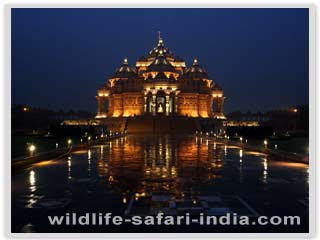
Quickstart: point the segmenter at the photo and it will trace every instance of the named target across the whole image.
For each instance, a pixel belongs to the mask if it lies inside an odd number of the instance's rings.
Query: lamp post
[[[268,142],[266,139],[263,141],[263,143],[265,147],[266,148],[267,148]]]
[[[67,143],[69,148],[70,146],[71,148],[72,140],[71,139],[68,139]]]
[[[32,157],[36,149],[35,145],[31,144],[28,149],[30,153],[30,157],[31,155]]]

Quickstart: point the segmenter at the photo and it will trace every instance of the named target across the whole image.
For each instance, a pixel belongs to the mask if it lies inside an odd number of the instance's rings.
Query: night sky
[[[12,103],[29,105],[57,110],[61,109],[86,110],[96,113],[97,105],[95,97],[97,90],[123,61],[123,58],[128,57],[129,64],[133,66],[139,57],[148,53],[157,43],[158,30],[160,31],[166,45],[176,56],[180,56],[190,65],[195,57],[208,72],[210,77],[222,87],[227,98],[225,105],[226,112],[238,110],[243,111],[266,111],[274,109],[285,108],[308,103],[308,33],[308,9],[12,9]]]

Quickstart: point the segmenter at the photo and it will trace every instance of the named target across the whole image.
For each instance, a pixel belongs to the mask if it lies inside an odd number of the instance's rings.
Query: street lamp
[[[35,145],[31,144],[29,147],[29,151],[32,156],[33,154],[36,149]]]
[[[265,146],[266,147],[267,147],[268,141],[265,139],[263,142],[263,143]]]

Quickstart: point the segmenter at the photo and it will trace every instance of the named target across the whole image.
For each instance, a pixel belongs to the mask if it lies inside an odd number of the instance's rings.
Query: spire
[[[161,33],[162,32],[158,31],[158,46],[164,45],[163,44],[163,39],[161,37]]]

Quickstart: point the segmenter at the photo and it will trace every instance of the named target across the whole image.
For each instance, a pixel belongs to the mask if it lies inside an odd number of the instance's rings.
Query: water
[[[187,135],[173,136],[135,136],[131,135],[85,150],[78,151],[63,159],[39,163],[12,178],[12,232],[174,232],[308,232],[308,166],[303,164],[273,161],[266,155],[255,152],[247,152],[237,147],[216,143],[212,140]],[[74,212],[81,215],[88,212],[103,213],[110,212],[114,215],[145,215],[154,214],[160,211],[174,215],[180,215],[186,212],[196,215],[201,212],[208,214],[222,214],[229,212],[250,216],[255,219],[258,215],[272,216],[296,215],[301,217],[301,226],[225,226],[203,227],[196,223],[189,226],[169,226],[165,227],[135,226],[128,224],[117,226],[49,226],[47,215],[63,215]]]

